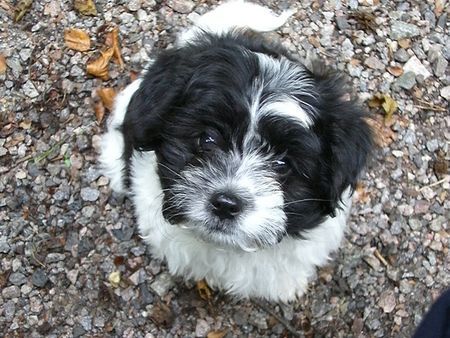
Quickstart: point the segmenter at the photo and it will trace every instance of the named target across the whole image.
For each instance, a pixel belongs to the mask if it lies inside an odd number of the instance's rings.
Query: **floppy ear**
[[[180,62],[181,59],[179,50],[174,49],[163,52],[154,62],[150,64],[143,77],[143,80],[139,88],[134,94],[128,106],[122,129],[124,135],[126,147],[125,157],[130,157],[133,150],[145,151],[154,150],[158,146],[161,141],[162,133],[164,129],[165,120],[173,107],[178,104],[177,99],[184,86],[185,81],[183,76],[179,76],[181,67]]]
[[[319,98],[319,111],[318,122],[315,127],[322,140],[321,177],[323,181],[323,191],[327,191],[330,201],[330,214],[334,213],[343,192],[349,187],[354,189],[360,174],[364,167],[371,152],[373,144],[371,130],[366,121],[367,113],[351,96],[352,91],[343,77],[335,72],[331,71],[325,71],[323,66],[315,64],[312,70],[316,80]]]

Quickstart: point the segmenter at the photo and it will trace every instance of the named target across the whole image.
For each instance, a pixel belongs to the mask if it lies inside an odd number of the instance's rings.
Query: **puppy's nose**
[[[212,212],[220,218],[221,220],[226,219],[231,219],[235,217],[242,211],[243,207],[243,203],[241,199],[232,194],[228,193],[216,193],[211,197],[210,202],[212,208]]]

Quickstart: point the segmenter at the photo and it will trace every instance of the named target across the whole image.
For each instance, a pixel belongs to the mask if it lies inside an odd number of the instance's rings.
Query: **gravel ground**
[[[277,34],[285,46],[298,55],[316,54],[350,76],[360,97],[367,102],[377,93],[387,94],[398,103],[398,110],[384,122],[379,108],[372,109],[378,128],[378,148],[358,191],[345,241],[329,266],[321,269],[307,294],[294,304],[264,304],[247,301],[235,301],[215,291],[207,301],[201,298],[194,283],[187,284],[169,275],[164,264],[151,258],[137,233],[130,202],[110,193],[107,179],[99,174],[96,161],[99,136],[104,130],[104,123],[97,123],[93,107],[95,89],[101,87],[123,88],[156,49],[171,46],[178,31],[189,24],[190,19],[218,3],[214,1],[167,0],[96,1],[98,15],[89,17],[78,14],[69,1],[43,0],[34,2],[28,13],[17,24],[11,19],[6,0],[0,0],[0,52],[6,60],[6,72],[0,75],[0,261],[0,331],[7,336],[30,337],[108,336],[121,337],[202,337],[209,333],[211,337],[282,337],[295,335],[310,337],[409,337],[431,303],[450,283],[449,227],[450,209],[449,189],[450,93],[448,16],[450,11],[445,1],[327,0],[273,0],[260,1],[278,12],[287,8],[297,8],[295,16]],[[85,69],[87,62],[101,45],[97,38],[99,29],[108,21],[118,25],[125,70],[111,64],[109,81],[104,81],[87,75]],[[94,43],[89,52],[77,52],[64,47],[64,28],[86,29]]]

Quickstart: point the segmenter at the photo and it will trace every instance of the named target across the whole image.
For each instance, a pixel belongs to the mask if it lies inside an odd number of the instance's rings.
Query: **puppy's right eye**
[[[221,135],[216,132],[212,131],[209,131],[205,132],[199,137],[198,142],[199,150],[202,152],[212,152],[221,147],[223,142]]]

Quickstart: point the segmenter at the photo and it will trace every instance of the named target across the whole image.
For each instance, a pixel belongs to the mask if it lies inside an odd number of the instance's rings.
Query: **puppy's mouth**
[[[173,225],[191,233],[196,239],[213,246],[219,250],[238,250],[246,252],[253,252],[273,246],[279,243],[286,235],[286,231],[281,231],[276,234],[272,233],[268,237],[268,233],[256,234],[245,232],[242,228],[245,221],[245,217],[239,217],[235,219],[221,219],[213,214],[200,220],[198,217],[192,217],[187,213],[178,211],[174,213],[175,216],[168,214],[164,215],[165,219]],[[273,228],[280,228],[283,226],[279,225]]]

